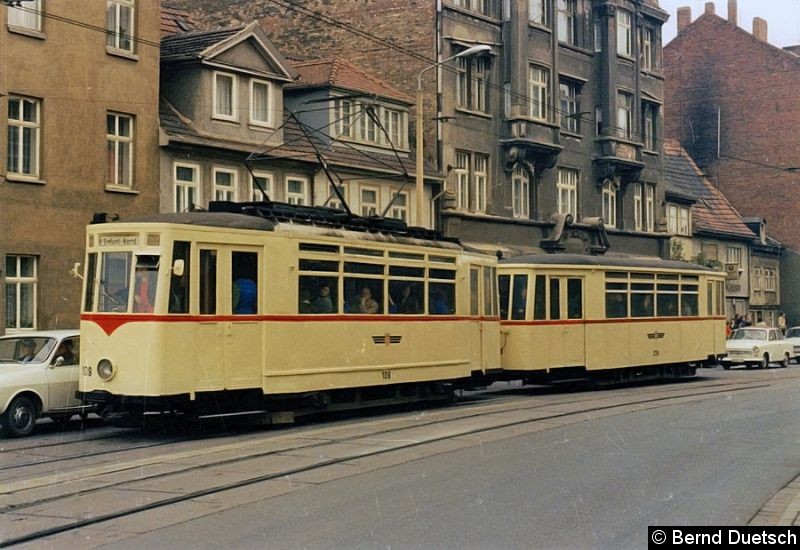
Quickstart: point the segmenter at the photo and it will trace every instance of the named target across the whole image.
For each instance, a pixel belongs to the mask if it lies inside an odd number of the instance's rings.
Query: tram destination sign
[[[123,246],[137,246],[139,240],[138,235],[132,234],[117,234],[113,235],[101,235],[98,239],[98,245],[102,247]]]

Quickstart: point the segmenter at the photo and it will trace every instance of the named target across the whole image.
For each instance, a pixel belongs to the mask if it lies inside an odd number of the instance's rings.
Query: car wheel
[[[731,364],[727,363],[722,363],[722,368],[725,370],[729,370],[731,368]]]
[[[12,402],[0,419],[3,425],[3,431],[7,436],[14,437],[21,437],[29,435],[33,431],[38,413],[35,403],[29,398],[25,396],[18,396]]]
[[[761,360],[760,365],[759,363],[759,368],[763,369],[768,368],[770,361],[769,356],[766,352]]]
[[[790,361],[790,357],[789,353],[785,353],[784,358],[781,364],[782,367],[784,368],[788,368],[789,366]]]

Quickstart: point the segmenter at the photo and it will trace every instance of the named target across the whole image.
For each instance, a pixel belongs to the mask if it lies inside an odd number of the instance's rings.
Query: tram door
[[[585,340],[586,336],[584,318],[584,280],[580,277],[556,276],[549,276],[548,281],[550,320],[557,321],[560,328],[555,341],[551,343],[551,365],[569,367],[586,365],[585,356]]]
[[[261,387],[261,374],[263,366],[263,345],[261,327],[256,317],[260,309],[259,251],[255,248],[200,244],[198,248],[198,264],[197,284],[199,320],[195,334],[194,352],[196,360],[195,385],[197,391],[210,391]]]

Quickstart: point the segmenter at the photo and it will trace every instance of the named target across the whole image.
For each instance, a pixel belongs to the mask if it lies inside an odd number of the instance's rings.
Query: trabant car
[[[732,366],[743,364],[749,366],[757,365],[761,368],[765,368],[772,362],[778,362],[784,367],[788,367],[790,358],[794,356],[793,345],[784,338],[780,329],[763,327],[748,327],[735,330],[727,342],[727,357],[722,360],[723,368],[728,369]]]
[[[56,421],[66,421],[76,414],[87,414],[91,409],[82,405],[75,395],[78,388],[79,374],[79,330],[60,330],[31,332],[0,337],[0,423],[5,434],[12,437],[28,436],[34,429],[38,417],[47,416]]]
[[[792,358],[795,359],[795,362],[800,362],[800,327],[792,327],[787,330],[786,335],[786,341],[792,344],[793,350],[792,354]]]

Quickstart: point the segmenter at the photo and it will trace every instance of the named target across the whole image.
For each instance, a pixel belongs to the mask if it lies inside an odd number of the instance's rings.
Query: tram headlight
[[[108,381],[112,379],[115,373],[114,367],[110,360],[106,359],[102,359],[97,366],[97,373],[100,378],[104,381]]]

